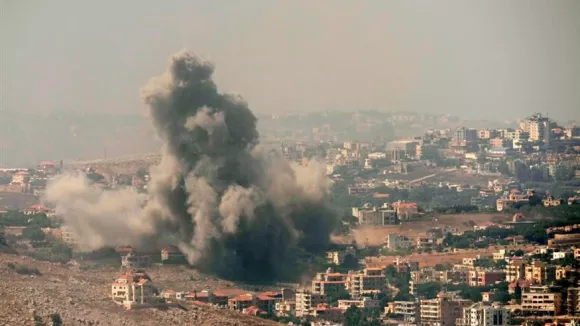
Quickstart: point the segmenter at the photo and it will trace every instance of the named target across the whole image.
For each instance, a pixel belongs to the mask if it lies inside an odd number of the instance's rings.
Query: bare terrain
[[[352,235],[340,237],[334,237],[333,241],[339,243],[351,243],[354,239],[358,243],[373,246],[378,246],[383,244],[385,237],[389,234],[405,235],[411,239],[416,239],[418,236],[425,235],[431,228],[448,226],[455,227],[460,231],[473,230],[471,222],[477,224],[485,222],[492,222],[497,223],[511,220],[511,215],[499,213],[495,214],[487,214],[472,213],[468,214],[463,214],[441,215],[434,218],[431,217],[421,220],[405,222],[399,225],[386,226],[373,228],[369,227],[365,228],[354,229]]]
[[[187,310],[175,308],[163,310],[151,308],[127,311],[113,303],[110,297],[110,284],[119,271],[117,268],[110,267],[81,271],[76,267],[34,260],[31,258],[0,252],[0,325],[34,325],[33,316],[40,316],[46,321],[51,313],[60,313],[64,325],[175,325],[242,325],[259,326],[276,325],[277,323],[225,310],[207,307],[187,306]],[[152,268],[147,270],[154,283],[161,288],[172,288],[176,290],[189,290],[209,288],[234,290],[232,283],[200,274],[194,270],[177,266]],[[21,275],[8,267],[9,263],[37,268],[40,272],[40,276]]]
[[[494,252],[498,252],[501,249],[515,250],[520,249],[527,253],[535,250],[536,246],[529,244],[525,245],[493,246],[487,248],[459,250],[455,252],[443,252],[439,253],[435,252],[431,253],[414,253],[403,258],[418,262],[420,267],[432,267],[438,264],[456,264],[461,263],[463,258],[473,258],[479,255],[483,257],[491,257]],[[383,267],[395,262],[396,258],[395,256],[382,256],[380,257],[373,257],[367,260],[368,265],[372,267]]]

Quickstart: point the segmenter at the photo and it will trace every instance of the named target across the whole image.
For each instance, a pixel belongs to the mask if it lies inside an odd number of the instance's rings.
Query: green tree
[[[363,313],[359,308],[354,305],[353,305],[347,309],[344,316],[344,321],[345,319],[344,325],[347,326],[360,326],[363,322],[364,318],[364,314]]]
[[[59,313],[54,313],[49,316],[49,317],[52,322],[52,325],[55,326],[62,326],[63,324],[62,318],[61,317]]]
[[[36,226],[30,226],[28,227],[27,227],[23,230],[22,235],[23,237],[32,241],[36,241],[41,242],[39,241],[44,241],[46,236],[44,232],[42,231],[40,227]]]

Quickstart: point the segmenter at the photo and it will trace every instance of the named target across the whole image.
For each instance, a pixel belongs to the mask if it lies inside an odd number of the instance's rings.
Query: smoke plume
[[[119,245],[147,246],[169,243],[176,245],[188,258],[190,264],[225,277],[250,281],[287,280],[295,278],[302,257],[325,250],[336,219],[334,212],[325,204],[329,185],[323,165],[313,161],[306,166],[300,166],[268,152],[259,146],[256,119],[243,99],[236,95],[220,93],[212,79],[213,65],[187,52],[173,55],[166,73],[152,79],[142,90],[142,98],[149,107],[151,120],[163,144],[161,163],[151,168],[147,195],[140,195],[130,190],[97,190],[82,176],[63,175],[49,184],[44,200],[55,205],[57,212],[78,236],[83,249],[97,249],[104,246]]]

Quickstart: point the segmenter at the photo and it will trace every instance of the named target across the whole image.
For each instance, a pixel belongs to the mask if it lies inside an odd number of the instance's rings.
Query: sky
[[[291,1],[259,0],[237,1],[146,0],[102,1],[55,0],[51,1],[0,0],[0,108],[29,113],[63,111],[121,113],[138,113],[146,111],[138,92],[151,76],[159,75],[165,68],[170,55],[182,49],[188,49],[216,63],[215,79],[221,90],[239,92],[259,114],[298,111],[375,109],[382,110],[408,110],[486,119],[519,118],[539,111],[557,119],[580,119],[580,0],[490,0],[388,1],[297,0]]]

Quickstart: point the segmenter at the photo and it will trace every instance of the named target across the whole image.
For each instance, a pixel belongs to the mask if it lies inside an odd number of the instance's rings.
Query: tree
[[[45,234],[41,229],[40,227],[35,226],[31,226],[25,228],[22,233],[22,236],[32,241],[36,241],[40,242],[45,240]]]
[[[62,318],[61,317],[59,313],[54,313],[49,316],[50,320],[51,318],[52,324],[54,326],[62,326],[63,324]]]
[[[352,306],[348,308],[345,313],[344,320],[345,320],[344,325],[347,326],[360,326],[363,321],[364,316],[362,311],[357,307],[354,305],[350,305]]]
[[[514,251],[514,255],[518,257],[520,257],[524,256],[525,253],[524,252],[522,249],[518,249]]]

